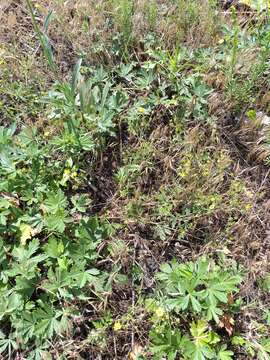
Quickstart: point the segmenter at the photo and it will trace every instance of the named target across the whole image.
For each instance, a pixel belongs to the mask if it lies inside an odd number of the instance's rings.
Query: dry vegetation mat
[[[0,325],[0,358],[19,360],[87,359],[98,360],[122,359],[137,360],[225,360],[270,359],[270,190],[270,34],[269,1],[164,0],[73,0],[0,0]]]

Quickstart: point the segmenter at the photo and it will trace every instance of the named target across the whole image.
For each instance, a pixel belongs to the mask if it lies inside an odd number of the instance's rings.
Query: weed
[[[214,358],[221,359],[232,359],[233,352],[227,349],[227,345],[220,345],[221,338],[211,328],[209,322],[213,319],[218,325],[224,310],[225,312],[224,304],[228,304],[228,300],[232,293],[237,292],[237,286],[241,281],[241,276],[229,272],[225,272],[212,262],[205,258],[200,258],[194,263],[180,264],[176,262],[168,263],[161,266],[161,272],[156,275],[160,283],[159,291],[154,299],[148,301],[148,309],[153,312],[153,319],[154,325],[150,334],[152,344],[151,351],[154,355],[154,359],[161,359],[164,355],[169,358],[174,359],[180,355],[187,359],[210,359]],[[188,333],[182,335],[179,330],[180,322],[185,322],[185,315],[182,316],[179,314],[187,312],[193,312],[196,320],[191,323]]]
[[[48,27],[49,25],[52,12],[49,12],[45,20],[44,25],[44,32],[41,31],[37,23],[34,12],[33,7],[33,6],[30,0],[26,0],[27,5],[29,9],[34,28],[34,29],[42,47],[44,54],[45,57],[51,69],[55,72],[56,70],[56,66],[53,57],[53,53],[49,38],[48,37],[46,33],[48,31]]]
[[[147,20],[150,31],[155,31],[157,24],[158,8],[156,0],[152,0],[148,2],[146,2],[146,6]]]
[[[119,0],[121,1],[113,2],[114,8],[114,17],[116,21],[117,26],[123,39],[122,40],[122,44],[124,52],[127,54],[128,47],[131,45],[132,41],[132,35],[133,25],[132,20],[134,8],[133,0]]]
[[[268,164],[253,163],[254,155],[267,159],[269,81],[269,29],[267,8],[256,9],[251,3],[224,10],[218,1],[155,1],[133,0],[87,1],[27,1],[28,6],[16,1],[1,2],[1,39],[8,44],[1,45],[0,117],[0,352],[3,358],[44,359],[174,359],[269,359],[269,283],[267,226],[269,217]],[[39,49],[33,40],[37,37],[45,58],[35,56]],[[42,30],[39,22],[46,16]]]

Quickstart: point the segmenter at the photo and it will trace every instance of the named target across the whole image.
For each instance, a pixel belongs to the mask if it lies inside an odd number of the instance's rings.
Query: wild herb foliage
[[[25,84],[19,76],[9,77],[8,58],[0,62],[0,70],[4,67],[0,88],[4,97],[0,104],[0,115],[4,120],[0,130],[0,351],[4,358],[44,359],[105,358],[139,360],[145,359],[228,360],[235,358],[267,360],[270,356],[269,329],[269,272],[256,279],[253,260],[260,259],[259,266],[264,266],[259,248],[263,247],[252,230],[254,218],[262,222],[261,209],[269,206],[262,203],[263,195],[257,201],[254,193],[264,188],[267,174],[253,192],[250,173],[241,165],[251,160],[241,153],[239,162],[234,152],[238,145],[231,133],[230,122],[236,122],[239,128],[236,137],[241,142],[241,123],[259,136],[260,159],[266,160],[268,135],[263,126],[269,124],[265,103],[269,97],[269,26],[267,8],[260,3],[251,27],[242,25],[237,6],[224,14],[216,1],[173,1],[165,2],[124,0],[92,3],[93,16],[88,17],[88,8],[81,11],[79,1],[72,13],[71,29],[80,16],[84,27],[63,34],[71,39],[78,34],[87,34],[87,44],[78,44],[80,57],[69,76],[62,76],[54,36],[50,39],[49,24],[53,31],[64,21],[49,11],[42,27],[40,23],[40,7],[28,0],[29,15],[48,65],[50,89],[39,92],[42,81],[28,76],[28,62],[24,66]],[[238,265],[232,258],[249,265],[245,269]],[[242,1],[250,6],[254,8],[253,2]],[[253,142],[248,138],[245,149]],[[89,62],[89,47],[93,56]]]
[[[180,356],[184,359],[213,359],[228,360],[234,358],[234,352],[228,348],[228,343],[224,343],[220,331],[220,327],[225,327],[229,335],[233,325],[233,314],[238,312],[242,302],[240,298],[236,301],[232,301],[238,291],[238,287],[243,279],[243,271],[232,264],[228,269],[224,262],[219,265],[205,257],[201,257],[196,262],[182,263],[175,261],[161,265],[160,271],[156,276],[158,283],[155,296],[147,301],[147,308],[152,314],[151,320],[153,324],[149,335],[151,342],[150,350],[154,359],[175,359]],[[239,345],[245,348],[248,355],[260,359],[268,359],[270,354],[269,339],[263,336],[258,343],[240,336],[232,336],[231,345]],[[179,328],[179,323],[185,325]]]
[[[174,311],[178,313],[187,309],[192,312],[202,314],[208,320],[215,320],[218,324],[220,316],[223,312],[219,305],[227,303],[229,294],[237,291],[237,286],[240,282],[242,278],[238,274],[234,276],[207,261],[203,258],[196,263],[180,264],[175,263],[169,264],[164,264],[161,268],[161,272],[157,274],[157,278],[161,281],[161,286],[165,289],[167,298],[165,301],[165,305],[170,311]]]
[[[0,170],[1,214],[0,218],[1,236],[1,290],[0,315],[2,324],[1,347],[2,352],[8,349],[9,353],[16,349],[46,348],[48,340],[53,337],[72,333],[72,325],[83,303],[88,303],[110,290],[111,281],[109,273],[96,269],[98,256],[97,248],[102,240],[111,233],[112,227],[106,222],[101,223],[96,217],[90,217],[85,214],[89,200],[87,194],[78,194],[68,198],[65,193],[69,182],[78,175],[76,171],[68,171],[66,161],[56,161],[57,150],[53,141],[46,144],[37,135],[36,128],[25,128],[18,132],[14,126],[9,128],[0,127],[0,158],[1,166]],[[69,158],[68,164],[73,164]]]
[[[148,301],[148,307],[154,314],[152,320],[154,323],[150,336],[152,344],[151,350],[155,359],[161,359],[165,355],[170,359],[174,359],[181,354],[184,359],[232,359],[233,352],[227,349],[225,344],[220,344],[221,338],[214,330],[215,324],[218,325],[223,314],[231,311],[229,303],[231,297],[239,291],[237,286],[241,283],[242,278],[237,268],[226,271],[208,259],[203,257],[194,262],[182,264],[175,261],[161,265],[160,271],[156,276],[159,283],[158,289],[155,298]],[[188,332],[182,335],[177,326],[179,316],[186,325],[190,323]],[[193,320],[191,324],[189,316]]]

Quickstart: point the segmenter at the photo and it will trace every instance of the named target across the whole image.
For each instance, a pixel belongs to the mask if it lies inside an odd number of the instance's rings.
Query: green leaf
[[[190,297],[192,306],[195,312],[200,312],[202,308],[198,300],[193,296]]]
[[[72,91],[75,98],[76,90],[77,86],[79,81],[80,71],[82,61],[81,57],[76,64],[73,71],[72,75],[71,86]]]
[[[233,358],[234,353],[232,351],[228,350],[227,351],[227,346],[225,345],[223,345],[219,351],[218,354],[218,360],[232,360]]]
[[[53,258],[57,258],[63,254],[64,250],[64,245],[62,241],[57,241],[57,239],[53,237],[51,237],[48,241],[48,242],[44,247],[45,252],[48,256]]]
[[[56,192],[50,192],[48,195],[46,201],[45,199],[44,207],[47,213],[51,214],[55,214],[56,213],[61,209],[65,209],[67,205],[67,200],[63,192],[60,189]]]
[[[15,292],[11,293],[12,294],[6,293],[4,297],[3,294],[0,300],[0,321],[4,316],[8,315],[10,315],[14,312],[22,309],[23,304],[22,297],[21,295]]]
[[[45,224],[48,230],[51,231],[55,231],[61,233],[62,233],[65,231],[66,225],[70,220],[67,216],[67,212],[61,209],[60,209],[53,214],[47,215],[45,218]]]
[[[12,340],[13,339],[3,338],[5,339],[0,339],[0,353],[2,354],[6,352],[6,354],[7,352],[10,360],[11,358],[11,354],[13,350],[17,350],[18,349],[18,345],[17,345],[16,341]]]
[[[191,326],[190,331],[192,335],[195,339],[198,344],[199,344],[202,342],[203,345],[207,336],[206,331],[208,327],[208,326],[207,322],[204,320],[198,320],[197,323],[193,322]]]
[[[55,313],[49,305],[45,304],[44,303],[44,308],[39,308],[33,312],[33,316],[36,322],[35,323],[35,335],[39,337],[46,338],[52,338],[53,334],[58,332],[59,328],[59,322],[58,317],[59,319],[60,314],[55,314]]]
[[[86,194],[80,194],[82,195],[78,195],[72,196],[71,201],[73,204],[76,210],[83,213],[86,212],[87,207],[91,202],[91,201]]]

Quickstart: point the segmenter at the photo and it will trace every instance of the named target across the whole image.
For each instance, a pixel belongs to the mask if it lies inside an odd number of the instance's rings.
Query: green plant
[[[266,338],[262,337],[259,341],[253,340],[247,337],[238,336],[234,336],[232,339],[232,344],[234,345],[243,347],[246,351],[247,354],[253,358],[255,358],[255,355],[258,360],[265,360],[269,359],[270,353],[270,343],[269,338]]]
[[[115,135],[116,124],[113,123],[114,118],[120,113],[126,102],[126,97],[124,93],[118,90],[113,88],[111,83],[107,79],[107,75],[102,68],[97,69],[92,78],[88,80],[82,79],[80,73],[81,63],[80,59],[74,68],[70,82],[64,82],[56,83],[53,90],[48,93],[44,100],[49,106],[50,118],[61,123],[64,128],[64,132],[59,136],[55,136],[54,143],[61,150],[70,152],[83,150],[88,151],[94,151],[104,144],[105,137]]]
[[[269,10],[244,12],[234,9],[224,11],[218,0],[135,1],[131,0],[89,1],[50,1],[51,9],[42,28],[42,19],[49,2],[26,0],[34,31],[28,31],[27,18],[19,15],[25,4],[4,7],[1,38],[10,40],[0,46],[0,113],[0,353],[3,358],[35,360],[101,358],[212,360],[230,360],[237,357],[265,360],[269,358],[268,328],[270,320],[267,298],[269,286],[264,225],[268,217],[267,172],[259,166],[253,166],[253,150],[249,151],[250,144],[261,147],[261,132],[267,135],[269,91]],[[35,34],[52,73],[46,71],[35,52]],[[53,44],[48,37],[49,24],[54,33]],[[240,143],[247,133],[251,133],[251,141]],[[248,284],[242,282],[245,266]],[[72,72],[74,56],[80,57]],[[259,114],[263,116],[262,124],[257,126]],[[61,68],[56,69],[54,53]],[[260,137],[253,141],[254,133]]]
[[[122,37],[122,39],[120,39],[122,48],[123,48],[125,56],[128,56],[127,51],[132,41],[133,20],[133,16],[134,8],[133,0],[123,0],[117,1],[113,0],[112,2],[114,10],[114,17],[116,22],[116,26],[119,28],[120,34]]]
[[[151,0],[146,2],[146,8],[147,18],[148,24],[150,31],[154,31],[156,28],[157,24],[158,8],[156,0]]]
[[[44,24],[44,31],[41,31],[38,25],[34,12],[34,8],[32,4],[31,0],[26,0],[27,5],[30,13],[31,18],[35,32],[40,42],[40,44],[44,53],[44,55],[51,69],[56,73],[57,71],[56,65],[54,61],[53,53],[49,38],[48,39],[47,33],[52,14],[51,10],[46,17]]]
[[[25,128],[16,133],[16,126],[8,128],[0,127],[0,192],[5,195],[0,200],[0,220],[1,236],[0,240],[1,254],[1,281],[0,322],[6,324],[2,328],[1,348],[3,353],[7,352],[12,356],[14,349],[30,350],[35,346],[45,346],[50,338],[72,332],[73,322],[78,313],[76,302],[87,302],[94,297],[102,298],[102,294],[111,289],[111,282],[115,280],[119,269],[113,269],[113,275],[97,269],[94,264],[98,256],[96,249],[99,243],[109,234],[112,229],[109,224],[102,224],[94,217],[80,216],[76,219],[79,213],[84,214],[88,205],[87,197],[82,194],[69,199],[61,187],[61,170],[59,166],[52,166],[47,163],[56,160],[56,151],[52,142],[46,145],[39,139],[36,128]],[[68,159],[69,166],[73,166],[72,160]]]
[[[168,325],[161,325],[152,330],[150,334],[152,345],[150,349],[153,355],[155,360],[162,359],[166,356],[166,359],[171,360],[178,358],[178,356],[186,360],[196,359],[201,360],[209,359],[228,360],[233,359],[233,352],[227,349],[226,345],[220,345],[221,338],[214,332],[210,330],[206,321],[202,320],[192,323],[189,330],[189,334],[182,335],[178,329],[174,329]]]
[[[210,261],[205,258],[201,258],[195,263],[179,264],[175,262],[168,264],[161,265],[161,272],[157,274],[157,279],[160,280],[161,288],[165,292],[164,304],[169,311],[174,311],[178,313],[182,311],[190,311],[196,314],[201,314],[208,320],[214,320],[218,323],[220,317],[223,313],[224,304],[227,304],[229,295],[238,291],[237,286],[241,281],[241,276],[238,274],[234,275],[230,272],[225,271]]]
[[[170,359],[174,359],[181,354],[184,359],[218,359],[223,360],[228,359],[232,359],[233,352],[227,349],[226,345],[219,343],[223,340],[211,328],[210,324],[213,319],[219,325],[221,316],[228,307],[229,296],[238,291],[237,285],[241,282],[241,276],[238,274],[234,275],[232,270],[225,271],[213,262],[203,256],[195,262],[191,262],[184,264],[180,264],[176,262],[168,263],[161,266],[161,271],[156,276],[159,283],[159,289],[155,297],[147,302],[149,309],[154,313],[153,320],[155,324],[152,329],[150,336],[152,343],[151,351],[155,355],[154,359],[161,359],[165,355]],[[193,319],[198,319],[190,324],[189,332],[181,335],[178,326],[182,323],[189,322],[191,314]]]

